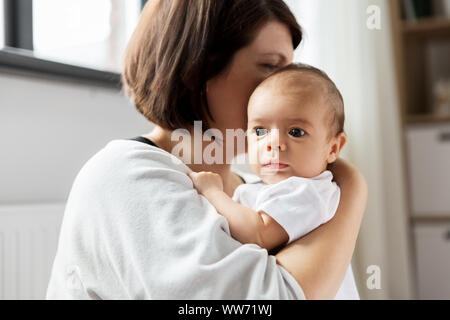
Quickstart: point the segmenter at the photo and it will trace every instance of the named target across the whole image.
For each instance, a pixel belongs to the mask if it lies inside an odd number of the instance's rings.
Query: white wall
[[[2,0],[0,0],[0,47],[3,47],[4,45],[4,9],[4,1]]]
[[[142,117],[119,91],[92,86],[87,86],[59,80],[46,80],[35,77],[17,75],[0,72],[0,204],[31,202],[46,202],[63,201],[67,196],[75,176],[84,163],[110,140],[133,137],[150,131],[150,123]]]
[[[151,131],[151,126],[118,90],[108,89],[66,81],[38,77],[0,71],[0,299],[44,299],[57,244],[57,238],[66,200],[75,176],[86,161],[111,140],[134,137]]]

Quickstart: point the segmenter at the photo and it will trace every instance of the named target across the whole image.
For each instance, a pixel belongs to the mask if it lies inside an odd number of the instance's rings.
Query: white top
[[[289,239],[288,243],[295,241],[330,220],[334,215],[338,207],[340,198],[340,190],[336,183],[332,182],[333,176],[330,171],[326,171],[317,177],[309,179],[294,176],[275,184],[265,184],[261,181],[251,184],[242,184],[234,191],[233,200],[243,205],[256,211],[264,211],[280,224],[286,231],[289,235]]]
[[[305,299],[303,291],[289,272],[276,263],[276,258],[254,244],[243,245],[231,237],[227,222],[206,199],[198,194],[187,174],[191,170],[178,159],[165,151],[140,142],[127,140],[116,140],[111,142],[86,163],[74,182],[67,204],[61,229],[58,247],[47,292],[47,299],[279,299]]]
[[[265,184],[260,180],[253,183],[241,185],[236,189],[232,199],[241,204],[258,212],[263,211],[269,215],[283,227],[289,236],[289,243],[297,240],[331,219],[335,214],[339,204],[340,198],[340,190],[336,183],[333,182],[333,176],[330,171],[326,171],[316,177],[312,178],[291,177],[275,184]],[[345,278],[341,287],[335,299],[359,299],[359,296],[351,268],[349,265]]]

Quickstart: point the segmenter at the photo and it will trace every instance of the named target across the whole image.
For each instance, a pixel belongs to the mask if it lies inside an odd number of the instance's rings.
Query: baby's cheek
[[[253,173],[258,176],[260,176],[260,166],[257,164],[250,164],[250,168]]]
[[[260,159],[258,146],[256,142],[252,140],[249,139],[248,144],[248,156],[249,164],[252,165],[256,165],[260,163]]]
[[[316,152],[311,158],[308,165],[309,165],[309,175],[312,177],[319,175],[325,171],[327,167],[327,153],[325,152]]]

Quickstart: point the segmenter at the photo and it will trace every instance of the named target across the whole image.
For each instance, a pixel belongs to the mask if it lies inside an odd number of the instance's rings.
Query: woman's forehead
[[[272,21],[265,24],[257,33],[255,38],[249,46],[250,49],[259,55],[266,56],[275,56],[283,57],[290,62],[292,61],[294,48],[293,48],[291,32],[287,26],[279,22]]]

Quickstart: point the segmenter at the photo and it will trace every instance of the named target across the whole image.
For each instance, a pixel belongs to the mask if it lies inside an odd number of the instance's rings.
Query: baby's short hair
[[[329,121],[331,132],[329,133],[333,136],[344,132],[345,114],[343,97],[335,84],[325,72],[310,65],[299,63],[293,63],[275,72],[262,82],[259,87],[263,87],[273,85],[284,85],[294,90],[294,94],[304,92],[307,90],[317,90],[321,97],[326,99],[326,103],[330,108],[330,114]]]

